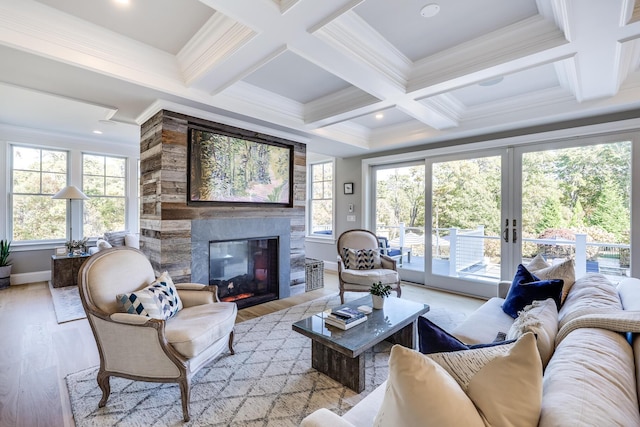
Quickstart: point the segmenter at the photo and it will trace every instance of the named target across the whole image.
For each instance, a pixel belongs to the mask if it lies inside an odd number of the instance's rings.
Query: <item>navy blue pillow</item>
[[[521,264],[520,264],[506,298],[502,306],[504,312],[514,318],[518,318],[518,312],[524,309],[525,306],[529,305],[536,300],[544,300],[551,297],[555,302],[558,309],[560,309],[562,288],[564,283],[563,280],[558,279],[548,280],[541,280],[531,273]]]
[[[438,353],[443,352],[450,352],[505,344],[513,342],[513,340],[505,341],[494,341],[493,343],[483,344],[467,345],[448,333],[425,317],[418,316],[418,323],[419,351],[424,354]]]

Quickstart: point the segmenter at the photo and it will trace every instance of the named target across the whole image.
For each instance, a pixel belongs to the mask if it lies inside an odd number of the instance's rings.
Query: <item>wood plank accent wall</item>
[[[141,126],[141,232],[140,241],[141,249],[150,260],[157,274],[167,270],[175,282],[189,282],[191,278],[191,220],[198,219],[244,218],[285,217],[291,220],[291,286],[305,282],[304,258],[306,179],[306,145],[224,125],[164,110],[159,112]],[[187,205],[187,162],[188,128],[189,123],[220,130],[239,132],[245,135],[287,144],[294,147],[293,204],[292,208],[242,206],[196,207]]]

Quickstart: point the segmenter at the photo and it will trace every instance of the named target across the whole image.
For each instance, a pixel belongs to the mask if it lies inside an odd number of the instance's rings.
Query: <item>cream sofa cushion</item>
[[[544,375],[542,408],[539,426],[544,427],[569,426],[640,426],[636,388],[634,359],[632,349],[622,334],[601,329],[583,328],[571,332],[557,347]]]
[[[542,280],[560,279],[564,281],[562,290],[561,301],[565,300],[575,281],[575,268],[573,259],[569,259],[558,264],[545,267],[541,269],[532,269],[528,266],[529,271]],[[536,261],[535,257],[529,265]]]
[[[374,424],[381,427],[392,426],[420,426],[424,425],[445,426],[536,426],[539,418],[542,396],[542,367],[533,334],[527,333],[514,343],[490,347],[446,353],[422,354],[397,345],[393,347],[389,363],[390,371],[384,398]]]
[[[499,332],[506,334],[509,330],[514,321],[514,319],[503,311],[501,307],[505,299],[494,297],[489,300],[472,313],[468,317],[464,322],[452,330],[451,334],[461,341],[467,344],[483,344],[493,342],[496,338]]]
[[[543,301],[535,301],[530,305],[526,306],[513,323],[506,336],[507,340],[517,339],[521,336],[528,332],[532,332],[536,337],[536,343],[542,362],[543,368],[545,368],[554,352],[555,344],[555,338],[558,332],[558,311],[554,300],[550,298]]]
[[[166,322],[165,331],[167,341],[181,354],[187,358],[191,358],[199,354],[218,340],[229,334],[233,329],[237,312],[237,307],[235,303],[219,302],[221,303],[207,304],[184,308]]]

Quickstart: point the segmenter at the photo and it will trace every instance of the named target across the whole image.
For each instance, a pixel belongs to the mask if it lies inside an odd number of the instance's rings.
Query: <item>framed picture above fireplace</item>
[[[241,134],[235,134],[231,131],[192,126],[189,129],[189,137],[187,189],[189,194],[188,205],[253,205],[285,207],[292,207],[293,147],[279,142],[262,139],[263,135],[253,137]]]

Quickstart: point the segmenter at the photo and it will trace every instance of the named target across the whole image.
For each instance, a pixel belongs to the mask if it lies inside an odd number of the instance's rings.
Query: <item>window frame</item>
[[[124,230],[129,230],[129,158],[125,156],[107,154],[88,151],[84,151],[80,153],[80,178],[82,191],[86,193],[89,199],[95,198],[122,199],[124,202]],[[124,160],[124,177],[116,177],[124,180],[124,196],[109,196],[105,194],[99,196],[93,196],[85,191],[84,181],[85,175],[90,176],[101,176],[105,181],[105,192],[106,194],[106,181],[110,176],[106,174],[106,162],[107,158]],[[99,175],[85,174],[85,156],[89,156],[102,157],[104,161],[105,171],[104,175]],[[83,237],[85,234],[84,230],[86,225],[84,219],[85,209],[85,205],[83,202],[81,212],[82,223],[81,227]],[[121,231],[119,230],[102,230],[102,233],[109,231]],[[90,238],[100,237],[98,236],[90,236]]]
[[[307,226],[306,239],[313,240],[326,241],[335,239],[336,215],[336,163],[335,158],[328,158],[330,159],[325,159],[309,162],[307,166],[307,174],[309,178],[307,181],[307,199],[306,220]],[[313,194],[313,184],[320,181],[314,181],[313,176],[313,168],[317,165],[332,164],[331,195],[331,234],[321,235],[323,234],[315,234],[312,232],[313,226],[313,204],[314,200],[329,200],[328,198],[314,199]],[[328,180],[323,179],[322,182],[327,182]]]
[[[45,151],[64,153],[66,155],[65,178],[65,186],[70,185],[71,161],[72,154],[69,149],[27,144],[10,142],[7,147],[7,163],[9,166],[7,172],[7,181],[6,185],[8,196],[8,201],[6,213],[7,217],[7,238],[12,241],[12,247],[27,246],[33,246],[42,244],[51,245],[68,240],[67,239],[66,233],[69,228],[69,213],[68,206],[65,207],[65,221],[64,225],[65,231],[65,237],[61,238],[28,240],[16,240],[14,234],[14,218],[13,214],[14,208],[14,195],[23,195],[46,196],[52,197],[55,193],[18,193],[14,192],[13,180],[15,168],[14,161],[14,148],[20,148],[31,149],[40,151],[40,172],[41,177],[40,190],[42,190],[42,152]]]

